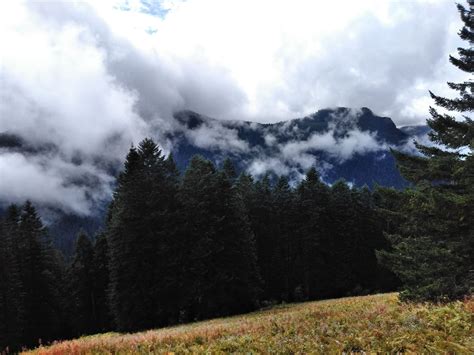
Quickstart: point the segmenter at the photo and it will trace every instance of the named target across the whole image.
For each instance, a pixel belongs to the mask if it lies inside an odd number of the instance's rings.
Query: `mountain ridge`
[[[321,175],[326,175],[326,182],[331,183],[339,178],[343,178],[357,186],[378,184],[400,188],[407,186],[406,182],[397,171],[392,157],[387,155],[390,147],[404,149],[410,140],[417,137],[418,131],[413,133],[407,128],[398,128],[389,117],[376,116],[371,110],[365,107],[357,110],[340,107],[335,109],[324,109],[301,118],[269,124],[263,124],[245,121],[223,121],[201,115],[192,111],[180,111],[175,114],[176,120],[182,124],[184,133],[173,136],[174,154],[180,168],[184,167],[193,154],[200,154],[218,163],[227,155],[240,163],[240,170],[248,170],[252,164],[248,164],[252,157],[273,158],[283,161],[286,157],[278,156],[278,149],[289,150],[286,144],[304,142],[305,148],[297,149],[300,154],[309,154],[316,158],[314,162],[318,171],[327,163],[333,164],[334,171],[327,170]],[[230,149],[226,151],[220,148],[218,142],[213,141],[206,145],[201,141],[195,141],[189,132],[203,131],[207,128],[211,129],[217,123],[225,129],[233,131],[236,137],[251,149],[246,150]],[[343,149],[348,149],[343,157],[338,157],[336,149],[330,149],[331,139]],[[297,171],[301,174],[309,168],[309,164],[293,164],[293,173]],[[371,149],[364,149],[363,142],[358,144],[357,140],[365,139],[372,144]],[[361,159],[364,155],[370,156],[369,160],[380,164],[368,164]],[[363,176],[358,176],[358,165],[369,173]],[[330,141],[324,146],[318,145],[318,140],[326,139]],[[346,139],[356,151],[350,151],[350,146],[343,145]],[[354,161],[353,156],[357,156],[360,160]],[[380,171],[382,165],[387,172]],[[340,170],[337,165],[342,165]]]
[[[238,171],[248,171],[258,178],[268,173],[272,176],[287,174],[293,182],[301,179],[310,166],[315,166],[325,182],[331,184],[341,178],[356,186],[367,185],[372,188],[376,184],[398,188],[407,187],[407,182],[399,175],[393,156],[389,153],[390,148],[404,148],[413,139],[427,134],[430,129],[426,126],[412,126],[398,128],[390,118],[375,115],[369,108],[354,109],[343,107],[320,110],[301,118],[273,123],[258,123],[246,121],[225,121],[206,116],[190,110],[178,111],[173,115],[180,129],[167,133],[166,137],[172,142],[173,147],[172,152],[179,170],[183,172],[192,155],[199,154],[209,159],[219,166],[225,158],[230,158],[236,166]],[[54,214],[49,227],[51,233],[54,237],[56,245],[68,255],[73,252],[75,235],[82,229],[91,234],[96,233],[101,228],[106,211],[105,204],[96,208],[92,216],[79,216],[69,212],[61,212],[60,208],[48,207],[49,215]],[[12,152],[29,156],[39,155],[59,150],[58,146],[51,143],[35,144],[18,135],[4,131],[0,136],[0,152]],[[89,179],[79,177],[70,183],[91,183]],[[108,168],[110,174],[117,176],[120,166]],[[10,201],[0,201],[0,210],[7,205]]]

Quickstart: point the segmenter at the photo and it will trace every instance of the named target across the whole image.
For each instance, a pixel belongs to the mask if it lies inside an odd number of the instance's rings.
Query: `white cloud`
[[[137,99],[135,93],[119,84],[107,71],[103,50],[97,46],[97,40],[90,30],[77,24],[68,24],[59,30],[37,21],[33,17],[23,23],[21,31],[10,30],[9,35],[1,40],[2,56],[2,63],[0,95],[0,131],[7,131],[25,136],[34,141],[52,142],[60,146],[63,153],[72,154],[78,152],[90,155],[95,154],[102,156],[110,153],[115,157],[124,153],[123,148],[116,152],[104,152],[104,142],[121,135],[128,144],[143,135],[144,126],[133,108]]]
[[[90,209],[99,201],[107,199],[110,195],[110,189],[111,177],[102,173],[98,173],[97,169],[89,165],[79,165],[69,164],[55,156],[28,157],[19,153],[3,152],[0,156],[0,170],[2,174],[0,181],[0,201],[6,201],[20,204],[29,199],[46,207],[58,208],[81,215],[90,213]],[[87,184],[93,184],[94,195],[90,194],[91,186]],[[78,180],[83,180],[80,184]]]
[[[287,160],[291,160],[299,156],[303,153],[310,151],[323,151],[330,156],[342,162],[350,158],[355,154],[359,154],[384,149],[387,147],[377,142],[374,136],[367,132],[355,131],[349,131],[344,137],[339,138],[334,135],[334,131],[330,131],[323,133],[314,133],[308,140],[291,142],[281,146],[280,149],[283,157]]]
[[[421,122],[426,116],[428,87],[446,94],[445,81],[458,79],[461,74],[448,63],[447,56],[461,43],[456,35],[460,23],[454,4],[441,0],[386,1],[366,0],[357,1],[317,2],[308,0],[286,1],[199,0],[152,2],[157,10],[151,14],[146,12],[151,8],[138,0],[106,0],[82,2],[77,1],[17,3],[9,2],[2,12],[3,45],[10,43],[2,53],[8,53],[3,69],[10,73],[9,59],[18,59],[17,68],[33,67],[31,53],[36,53],[38,62],[52,67],[68,53],[77,60],[72,67],[81,74],[100,75],[91,62],[103,61],[105,72],[131,92],[136,92],[142,113],[169,116],[174,109],[193,109],[207,115],[269,122],[301,116],[320,108],[339,106],[358,107],[367,106],[382,114],[391,116],[399,123]],[[65,74],[59,71],[50,80],[63,79]],[[40,64],[38,71],[45,69]]]
[[[16,133],[36,144],[54,144],[59,148],[51,160],[68,166],[78,157],[106,184],[108,174],[97,160],[115,161],[122,158],[131,144],[150,134],[165,142],[164,133],[178,127],[171,117],[175,110],[188,109],[219,118],[272,122],[303,116],[320,108],[340,106],[357,107],[366,106],[383,115],[391,116],[397,124],[422,123],[427,114],[427,90],[432,89],[441,94],[447,94],[445,81],[464,79],[449,63],[447,57],[461,44],[456,34],[461,25],[454,4],[444,0],[383,1],[375,0],[320,1],[170,0],[145,3],[139,0],[65,1],[7,1],[0,12],[0,130]],[[6,190],[19,191],[29,172],[38,178],[30,184],[37,187],[46,184],[55,202],[64,192],[67,207],[84,213],[90,205],[81,197],[86,188],[68,189],[56,164],[39,164],[36,156],[13,157],[3,151],[0,158],[15,165],[18,174],[1,185],[0,195],[6,196]],[[313,136],[307,141],[290,143],[281,148],[283,158],[305,168],[313,158],[306,154],[307,149],[323,149],[339,159],[345,159],[355,152],[378,149],[373,136],[354,131],[342,140],[326,135]],[[190,138],[199,146],[247,152],[248,146],[238,139],[236,131],[219,125],[208,125],[190,133]],[[276,161],[254,163],[253,171],[263,171],[264,165],[283,172],[284,168]],[[35,194],[38,201],[46,201],[46,196]],[[101,195],[107,189],[100,187],[97,193]],[[267,144],[272,145],[272,137],[267,136]]]
[[[272,134],[267,134],[264,136],[265,144],[270,147],[274,145],[275,144],[277,140],[275,136]]]
[[[156,50],[174,58],[198,58],[211,65],[228,71],[235,82],[236,90],[242,90],[246,98],[238,109],[232,107],[222,111],[221,116],[228,118],[242,117],[267,122],[303,115],[320,108],[338,106],[360,107],[367,106],[402,123],[419,122],[426,117],[427,107],[411,104],[427,96],[427,90],[416,90],[420,83],[431,88],[450,79],[459,78],[459,74],[448,62],[447,57],[459,44],[456,34],[460,24],[454,4],[444,1],[349,1],[327,2],[303,1],[238,1],[188,0],[172,11],[157,26],[157,32],[152,36]],[[401,92],[411,92],[410,96],[400,97]],[[408,114],[405,107],[414,106]]]
[[[242,140],[238,136],[238,132],[236,129],[228,128],[223,125],[218,121],[209,121],[211,122],[204,123],[198,128],[190,130],[184,130],[184,133],[191,143],[200,148],[241,153],[248,152],[250,148],[249,148],[248,143]]]
[[[251,174],[258,177],[263,175],[269,172],[273,172],[278,175],[289,175],[290,169],[285,162],[278,158],[272,157],[274,158],[258,158],[253,161],[249,166],[247,170]]]

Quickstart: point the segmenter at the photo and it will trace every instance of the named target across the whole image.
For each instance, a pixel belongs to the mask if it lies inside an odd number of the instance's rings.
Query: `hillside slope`
[[[404,352],[474,354],[474,336],[473,332],[474,312],[474,300],[452,303],[445,305],[416,305],[400,304],[397,300],[397,295],[393,293],[285,305],[245,315],[207,321],[132,334],[109,333],[85,337],[76,340],[61,342],[49,347],[42,347],[24,354],[68,354],[193,353],[319,353],[323,354],[364,351],[387,353]]]

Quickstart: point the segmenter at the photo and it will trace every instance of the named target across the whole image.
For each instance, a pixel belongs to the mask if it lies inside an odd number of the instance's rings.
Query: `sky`
[[[122,159],[129,147],[151,132],[165,132],[176,129],[173,112],[187,109],[224,120],[246,120],[258,122],[275,122],[304,116],[323,108],[342,106],[354,108],[368,107],[378,115],[391,117],[398,126],[423,124],[428,115],[429,100],[428,89],[449,97],[446,81],[461,81],[466,78],[448,62],[448,55],[463,45],[456,34],[462,25],[453,0],[350,0],[330,1],[296,0],[289,1],[269,0],[104,0],[98,1],[50,0],[6,1],[0,13],[0,132],[15,133],[34,145],[54,143],[59,149],[42,155],[30,155],[4,150],[0,152],[0,199],[17,202],[29,197],[38,202],[58,204],[75,213],[88,214],[91,208],[91,200],[108,198],[112,177],[103,169],[99,169],[97,161]],[[78,176],[101,189],[91,198],[87,183],[79,185],[72,183]],[[173,149],[165,142],[160,142],[167,149]]]

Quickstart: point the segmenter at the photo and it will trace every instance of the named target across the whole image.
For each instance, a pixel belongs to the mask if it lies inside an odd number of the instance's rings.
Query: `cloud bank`
[[[54,147],[46,153],[0,150],[0,199],[11,202],[20,202],[27,197],[44,204],[60,204],[65,210],[80,214],[89,214],[95,203],[109,199],[112,181],[110,167],[120,163],[129,147],[145,136],[153,135],[168,150],[172,148],[165,133],[183,128],[171,118],[174,111],[188,109],[226,120],[235,119],[262,122],[274,122],[303,116],[320,108],[340,106],[358,107],[367,106],[380,114],[392,117],[397,124],[421,123],[427,114],[427,89],[446,95],[445,80],[459,80],[461,75],[448,64],[447,55],[460,45],[456,33],[461,25],[453,3],[444,0],[315,2],[307,0],[288,1],[204,0],[170,1],[93,0],[41,2],[13,1],[3,5],[0,20],[0,133],[7,132],[20,136],[32,145]],[[251,170],[257,173],[267,166],[285,173],[284,161],[293,161],[305,168],[315,161],[306,152],[316,147],[339,159],[345,159],[355,153],[376,149],[373,136],[355,131],[342,140],[328,133],[278,147],[279,157],[261,164],[256,159]],[[248,151],[249,147],[236,136],[236,131],[212,124],[190,133],[189,138],[198,146],[208,145],[231,151]],[[270,133],[266,138],[268,145],[276,144]]]

